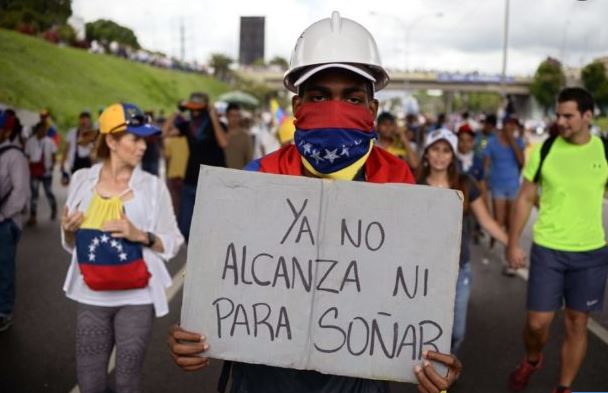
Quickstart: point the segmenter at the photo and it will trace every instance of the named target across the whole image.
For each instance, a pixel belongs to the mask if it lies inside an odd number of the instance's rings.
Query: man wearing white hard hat
[[[269,173],[382,183],[414,183],[414,178],[406,163],[375,145],[373,125],[379,105],[373,94],[387,85],[390,77],[382,66],[374,38],[363,26],[334,12],[330,18],[323,19],[311,25],[300,35],[293,52],[289,68],[284,77],[284,87],[296,94],[292,99],[295,126],[294,143],[286,146],[249,164],[245,169]],[[389,392],[388,382],[324,374],[315,371],[288,369],[256,364],[233,363],[231,392],[266,393],[293,392],[298,393]],[[425,359],[424,365],[416,368],[420,392],[437,392],[447,389],[457,377],[461,368],[460,362],[453,356],[429,352]],[[208,366],[208,358],[198,357],[209,348],[200,334],[186,331],[175,325],[170,329],[168,341],[175,363],[186,370],[192,371]],[[448,366],[448,376],[438,374],[428,360],[440,361]],[[219,388],[225,387],[228,375],[223,371]]]

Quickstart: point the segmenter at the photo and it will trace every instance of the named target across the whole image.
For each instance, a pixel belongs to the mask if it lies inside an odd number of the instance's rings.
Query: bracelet
[[[156,241],[156,236],[154,233],[150,232],[146,232],[147,236],[147,243],[144,245],[147,247],[152,247]]]

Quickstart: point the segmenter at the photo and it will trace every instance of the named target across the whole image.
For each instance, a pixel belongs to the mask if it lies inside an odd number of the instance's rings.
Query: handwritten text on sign
[[[402,381],[414,381],[413,366],[426,348],[449,352],[461,230],[462,202],[457,192],[407,185],[380,185],[357,182],[343,182],[243,172],[202,166],[188,252],[188,263],[182,311],[182,325],[188,330],[205,332],[210,348],[206,355],[218,358],[302,369],[312,369],[331,374]]]

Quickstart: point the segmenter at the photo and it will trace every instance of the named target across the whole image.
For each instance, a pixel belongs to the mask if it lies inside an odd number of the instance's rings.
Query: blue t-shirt
[[[481,132],[476,133],[474,144],[474,155],[479,158],[483,159],[483,153],[488,143],[489,139],[495,137],[495,132],[494,130],[489,133],[485,134]]]
[[[490,166],[488,180],[489,189],[500,188],[518,188],[520,180],[520,166],[516,158],[515,154],[510,145],[503,145],[498,137],[493,137],[488,140],[487,145],[483,153],[484,157],[490,157]],[[522,138],[516,138],[516,143],[523,151],[524,145]]]

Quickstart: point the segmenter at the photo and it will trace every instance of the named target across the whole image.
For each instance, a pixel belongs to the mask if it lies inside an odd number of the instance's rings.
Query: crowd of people
[[[88,41],[84,36],[84,31],[75,32],[80,28],[67,25],[59,25],[55,24],[40,33],[34,23],[21,21],[14,29],[23,34],[31,36],[37,36],[52,44],[63,46],[71,46],[76,48],[85,49],[91,53],[100,54],[108,54],[141,63],[161,68],[177,70],[184,72],[191,72],[196,73],[209,74],[208,67],[195,61],[190,61],[180,60],[175,57],[171,57],[161,52],[148,50],[141,48],[135,48],[130,45],[113,40],[102,39],[98,40],[94,39]],[[63,30],[63,34],[59,31]]]
[[[415,368],[420,393],[446,391],[458,377],[462,367],[456,356],[465,338],[467,309],[472,278],[470,242],[485,233],[505,246],[505,275],[511,275],[526,264],[526,254],[517,242],[534,204],[541,209],[534,231],[528,298],[528,316],[524,331],[526,355],[509,378],[510,389],[520,392],[543,363],[542,350],[548,339],[550,323],[565,301],[566,336],[562,345],[560,377],[553,393],[568,393],[585,355],[588,312],[601,309],[608,270],[608,254],[602,221],[602,203],[608,175],[608,145],[589,133],[594,108],[590,94],[581,88],[565,88],[557,99],[557,134],[534,147],[526,159],[525,129],[513,112],[499,120],[495,114],[483,114],[477,123],[464,113],[459,123],[449,124],[441,114],[434,123],[412,113],[401,119],[387,111],[380,112],[376,95],[390,80],[380,61],[375,45],[359,46],[356,40],[375,41],[363,26],[336,13],[307,28],[296,43],[293,60],[283,82],[292,93],[293,123],[275,125],[276,138],[272,144],[264,143],[271,128],[266,120],[254,125],[237,103],[230,103],[221,115],[206,93],[194,92],[167,117],[144,112],[133,104],[117,103],[104,107],[95,123],[90,111],[82,111],[74,128],[68,131],[62,144],[46,110],[27,138],[14,111],[6,110],[0,113],[0,303],[0,332],[13,325],[16,247],[24,225],[36,226],[39,188],[42,184],[54,220],[61,209],[61,242],[71,259],[64,285],[65,296],[77,302],[75,356],[80,392],[105,391],[107,363],[112,348],[116,345],[116,391],[140,392],[142,365],[154,318],[169,313],[164,289],[172,282],[163,262],[173,258],[189,237],[200,164],[287,175],[370,182],[415,184],[459,190],[463,196],[463,222],[450,355],[429,351],[422,365]],[[232,363],[232,392],[388,392],[387,383],[269,366]],[[188,372],[207,367],[205,332],[189,332],[174,324],[168,334],[169,349],[176,364]],[[60,168],[61,184],[69,186],[66,206],[59,206],[52,190],[54,168]],[[447,375],[439,375],[428,360],[446,364]],[[334,45],[341,45],[349,53],[327,58]],[[339,148],[348,153],[328,155]],[[307,44],[315,50],[303,52]]]

